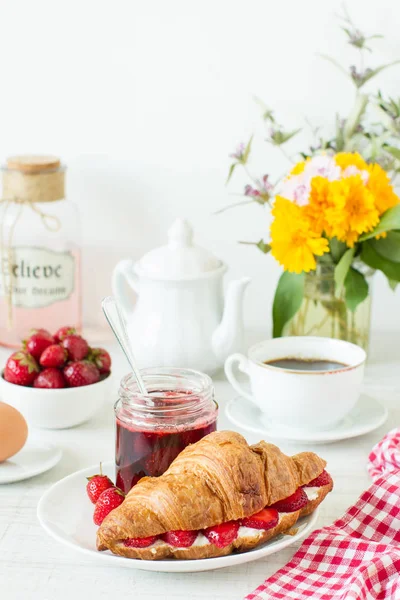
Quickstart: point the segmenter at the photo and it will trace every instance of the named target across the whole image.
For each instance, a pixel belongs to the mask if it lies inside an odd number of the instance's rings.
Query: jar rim
[[[207,422],[215,418],[218,407],[214,399],[214,386],[212,380],[208,375],[191,369],[173,368],[155,368],[142,369],[141,373],[149,394],[143,395],[140,391],[132,373],[127,374],[122,378],[118,399],[114,406],[114,410],[118,420],[128,423],[135,423],[148,430],[161,425],[166,429],[187,428],[200,421]],[[173,391],[177,393],[164,393]]]
[[[178,379],[182,379],[182,390],[180,394],[177,389],[177,393],[173,395],[169,394],[169,399],[178,401],[187,398],[187,384],[185,387],[185,382],[191,382],[191,390],[195,393],[199,394],[206,393],[213,388],[213,383],[211,377],[204,373],[193,369],[169,367],[151,367],[140,370],[141,374],[147,389],[151,389],[151,381],[161,377],[173,380],[175,384]],[[147,394],[141,394],[133,373],[129,373],[121,379],[120,388],[120,395],[123,397],[140,398],[148,401],[152,403],[158,399],[165,399],[165,395],[159,395],[154,391]],[[167,390],[172,392],[173,390]]]

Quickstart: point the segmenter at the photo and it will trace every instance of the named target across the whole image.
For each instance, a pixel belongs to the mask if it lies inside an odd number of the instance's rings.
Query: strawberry
[[[89,352],[88,359],[89,360],[94,363],[99,370],[100,374],[108,374],[111,369],[111,358],[108,352],[101,348],[91,348]]]
[[[37,333],[34,333],[27,338],[24,342],[23,346],[25,350],[31,354],[34,358],[39,359],[41,355],[47,347],[54,343],[53,337],[45,330],[37,330]]]
[[[111,487],[115,487],[112,482],[107,476],[102,474],[101,462],[100,465],[100,474],[92,475],[94,476],[87,477],[88,482],[86,486],[86,490],[90,500],[95,505],[97,501],[102,492]]]
[[[32,384],[39,370],[37,363],[33,357],[27,352],[21,350],[13,353],[7,360],[3,375],[5,380],[16,385],[29,386]]]
[[[40,357],[40,365],[44,367],[60,367],[64,365],[68,357],[68,351],[59,344],[52,344],[46,348]]]
[[[52,341],[54,341],[54,339],[50,332],[48,330],[41,328],[38,329],[34,328],[32,329],[31,329],[29,333],[29,337],[35,334],[39,334],[40,335],[44,338],[46,338]]]
[[[92,384],[99,381],[100,375],[96,366],[87,361],[79,361],[67,364],[64,368],[63,372],[67,382],[70,387],[78,387]]]
[[[184,548],[192,546],[198,535],[198,531],[184,530],[178,530],[174,531],[170,531],[162,535],[163,540],[171,546]]]
[[[122,491],[117,488],[113,486],[103,491],[100,495],[96,503],[93,518],[93,520],[96,525],[100,525],[109,513],[120,505],[121,505],[125,497]]]
[[[304,486],[302,487],[319,487],[323,486],[328,485],[332,482],[332,479],[330,475],[324,469],[320,475],[310,482]]]
[[[245,518],[241,520],[241,524],[246,527],[264,530],[268,530],[274,528],[278,523],[279,519],[279,515],[277,510],[273,508],[265,508],[253,515]]]
[[[219,548],[223,548],[227,546],[233,542],[236,538],[238,534],[239,525],[239,521],[230,521],[208,528],[202,531],[209,541]]]
[[[56,368],[50,367],[46,368],[38,374],[33,383],[33,388],[47,388],[51,389],[66,388],[66,382],[62,372]]]
[[[288,513],[297,511],[304,507],[308,502],[307,496],[302,488],[298,488],[295,493],[288,497],[273,504],[270,508],[274,508],[280,512],[286,512]]]
[[[128,538],[124,540],[123,541],[123,542],[126,547],[139,548],[144,548],[149,546],[153,544],[158,538],[158,536],[148,536],[150,537],[140,538]]]
[[[79,361],[83,359],[87,356],[89,349],[88,344],[85,339],[78,335],[73,334],[65,337],[62,342],[63,347],[67,350],[70,360],[75,361]]]
[[[63,341],[65,337],[76,334],[77,332],[75,328],[68,326],[64,326],[57,330],[57,331],[54,336],[55,341],[57,342],[61,342]]]

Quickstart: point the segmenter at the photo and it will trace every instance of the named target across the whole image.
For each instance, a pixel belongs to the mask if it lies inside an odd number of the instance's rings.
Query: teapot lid
[[[154,249],[149,252],[142,257],[135,266],[135,270],[139,276],[147,277],[166,280],[175,280],[195,278],[205,273],[213,271],[221,267],[223,263],[208,251],[198,246],[193,243],[193,230],[190,224],[182,218],[177,218],[168,231],[168,244]]]

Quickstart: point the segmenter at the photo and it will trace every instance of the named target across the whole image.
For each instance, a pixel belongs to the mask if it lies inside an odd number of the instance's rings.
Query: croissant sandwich
[[[325,469],[326,462],[314,453],[306,452],[288,457],[274,445],[262,441],[250,447],[240,434],[228,431],[218,431],[210,434],[181,452],[162,476],[156,478],[144,477],[128,493],[123,503],[106,517],[97,532],[97,550],[110,550],[115,554],[131,558],[152,560],[172,558],[183,559],[196,559],[222,556],[235,552],[247,551],[292,528],[298,519],[313,512],[333,487],[332,479]]]

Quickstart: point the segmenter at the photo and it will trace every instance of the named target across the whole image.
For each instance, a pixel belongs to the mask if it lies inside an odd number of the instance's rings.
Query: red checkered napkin
[[[303,543],[290,562],[247,596],[245,600],[301,600],[311,598],[315,600],[330,600],[334,598],[344,600],[400,600],[400,429],[395,429],[386,435],[373,449],[369,457],[368,469],[374,481],[370,488],[362,494],[354,506],[348,509],[345,515],[330,526],[313,532]]]

